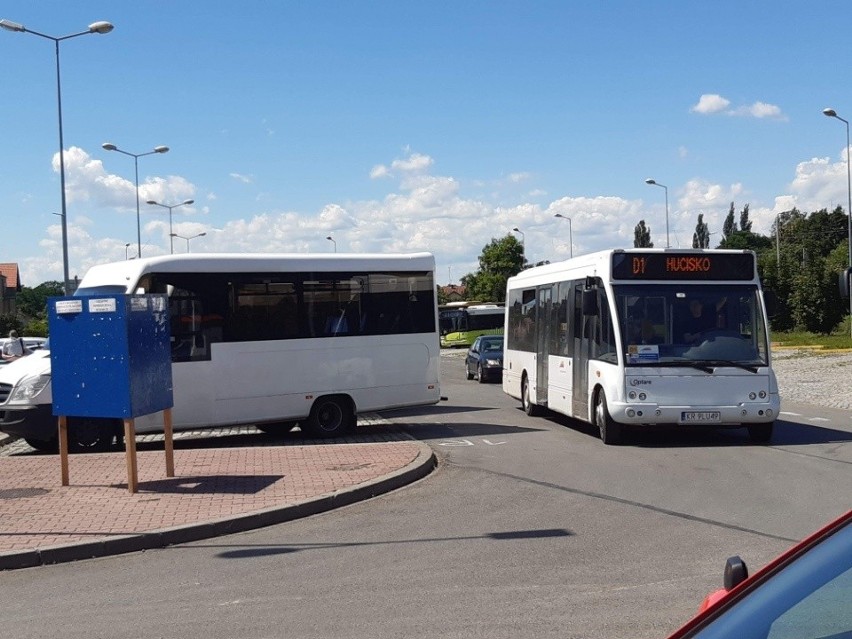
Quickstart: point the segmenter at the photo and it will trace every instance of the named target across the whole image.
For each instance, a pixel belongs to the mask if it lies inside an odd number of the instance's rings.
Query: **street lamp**
[[[336,242],[333,238],[332,236],[327,236],[326,239],[330,241],[334,244],[334,251],[336,254],[337,250],[337,247]]]
[[[157,146],[151,151],[139,154],[130,153],[117,147],[114,143],[103,143],[102,148],[108,151],[115,151],[134,158],[136,194],[137,239],[138,251],[137,257],[141,258],[141,229],[139,201],[138,158],[148,155],[165,153],[169,151],[169,147],[165,146]]]
[[[845,123],[846,127],[846,156],[847,178],[847,185],[848,203],[847,214],[848,218],[847,222],[848,232],[848,254],[849,266],[852,267],[852,173],[850,170],[850,131],[849,122],[837,115],[836,110],[827,108],[822,111],[825,116],[835,118]],[[850,295],[850,335],[852,335],[852,295]]]
[[[645,180],[646,184],[659,186],[665,190],[666,224],[666,248],[670,248],[669,233],[669,216],[668,203],[667,186],[659,183],[653,179],[649,178]]]
[[[203,232],[189,237],[180,235],[175,233],[170,234],[171,237],[176,237],[186,240],[187,252],[188,254],[190,251],[190,246],[189,244],[190,240],[194,239],[199,237],[206,236],[206,232]]]
[[[526,260],[525,255],[525,235],[518,227],[514,227],[512,230],[515,232],[519,233],[522,237],[522,256],[524,264],[525,264]]]
[[[3,18],[0,22],[0,28],[14,32],[29,33],[53,41],[55,45],[57,98],[59,145],[61,204],[61,224],[64,284],[65,293],[69,294],[70,279],[69,274],[67,228],[67,211],[65,185],[64,147],[61,96],[60,65],[60,54],[59,43],[64,40],[92,33],[97,34],[106,34],[113,30],[113,25],[105,21],[100,21],[90,24],[87,30],[81,32],[59,37],[55,37],[31,30],[18,23]]]
[[[172,210],[180,206],[189,205],[194,203],[194,199],[188,199],[183,202],[173,205],[168,205],[162,204],[153,200],[147,200],[146,203],[150,205],[156,205],[168,209],[169,213],[170,247],[170,254],[173,254],[173,225]]]
[[[553,217],[565,219],[569,222],[569,233],[570,253],[570,257],[573,258],[573,246],[572,225],[572,221],[570,217],[558,213]]]
[[[128,249],[131,243],[125,243],[125,252],[126,256],[125,259],[128,260],[129,258]]]

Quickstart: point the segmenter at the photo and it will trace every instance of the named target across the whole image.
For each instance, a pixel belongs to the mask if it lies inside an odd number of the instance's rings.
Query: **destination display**
[[[753,279],[755,274],[755,258],[753,253],[694,253],[648,252],[626,252],[612,254],[612,279],[617,280],[687,280],[748,281]]]

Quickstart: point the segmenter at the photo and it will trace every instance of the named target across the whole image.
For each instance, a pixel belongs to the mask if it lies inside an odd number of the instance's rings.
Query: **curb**
[[[71,544],[49,546],[42,548],[0,553],[0,570],[18,569],[94,558],[158,548],[242,532],[315,515],[372,498],[403,487],[427,476],[437,467],[437,459],[434,453],[427,445],[417,442],[420,449],[416,458],[406,466],[384,477],[346,489],[280,507],[272,507],[231,517],[133,534]]]

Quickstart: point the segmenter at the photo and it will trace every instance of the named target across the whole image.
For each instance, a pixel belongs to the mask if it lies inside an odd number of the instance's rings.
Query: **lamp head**
[[[105,34],[110,32],[115,28],[112,24],[106,21],[98,21],[89,25],[88,29],[90,33]]]
[[[831,108],[827,108],[823,109],[823,114],[828,117],[837,117],[837,114],[835,110]]]
[[[169,147],[161,145],[154,148],[154,152],[157,153],[165,153],[169,151]]]
[[[113,151],[117,150],[117,146],[111,143],[102,143],[102,148],[108,151]]]
[[[186,205],[190,205],[194,203],[194,201],[193,199],[190,199],[186,200],[181,204]]]
[[[0,22],[0,28],[11,31],[16,32],[25,32],[26,30],[24,26],[20,24],[3,18]]]
[[[512,230],[516,232],[521,232],[519,228],[518,227],[514,227]]]
[[[146,203],[150,205],[159,205],[159,203],[154,200],[147,200]]]
[[[195,237],[200,237],[205,236],[208,234],[205,232],[203,232],[199,234]]]
[[[657,184],[655,180],[651,178],[647,178],[646,180],[645,178],[645,183],[651,185],[655,185]]]

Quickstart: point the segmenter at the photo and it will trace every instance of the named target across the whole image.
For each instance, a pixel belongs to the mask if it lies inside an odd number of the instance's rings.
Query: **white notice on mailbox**
[[[88,309],[90,313],[99,313],[116,312],[116,302],[115,298],[105,298],[103,299],[92,299],[88,300]]]
[[[57,301],[55,308],[57,314],[82,313],[82,300],[65,300],[63,301]]]

